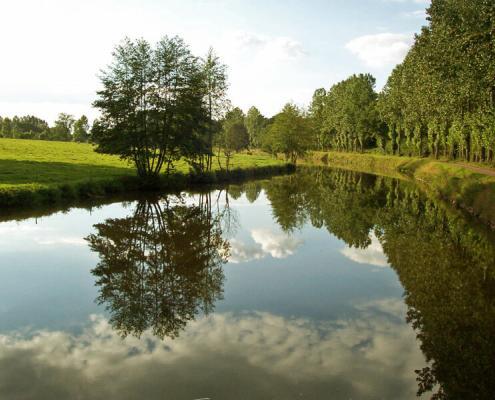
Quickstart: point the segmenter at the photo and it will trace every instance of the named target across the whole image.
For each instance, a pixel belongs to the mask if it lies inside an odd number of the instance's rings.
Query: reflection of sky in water
[[[76,210],[36,220],[0,223],[0,333],[0,369],[5,372],[0,379],[0,395],[4,395],[7,382],[13,390],[21,390],[21,380],[32,382],[31,389],[43,398],[74,398],[77,392],[81,398],[164,398],[197,398],[228,399],[232,393],[245,393],[240,398],[297,398],[296,393],[312,398],[361,398],[412,398],[416,389],[414,370],[425,364],[412,330],[404,321],[405,311],[401,297],[403,291],[394,272],[386,267],[387,261],[375,236],[367,249],[352,249],[326,231],[306,225],[300,230],[286,235],[273,220],[269,204],[263,193],[253,205],[244,198],[229,201],[236,217],[236,223],[229,233],[233,256],[225,267],[224,298],[216,304],[216,313],[191,323],[178,339],[161,342],[145,333],[142,339],[128,338],[123,342],[108,326],[103,307],[94,304],[97,293],[90,270],[97,264],[98,256],[90,252],[83,238],[93,231],[92,226],[109,218],[120,218],[133,213],[133,205],[112,204],[92,211]]]

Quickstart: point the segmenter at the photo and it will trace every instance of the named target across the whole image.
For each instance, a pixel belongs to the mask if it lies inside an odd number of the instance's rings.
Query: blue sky
[[[90,107],[98,87],[98,71],[109,63],[112,49],[123,37],[143,37],[153,42],[163,35],[181,35],[196,54],[203,55],[211,45],[229,67],[230,95],[233,104],[245,109],[254,104],[267,116],[274,114],[289,100],[306,106],[317,87],[328,87],[353,73],[369,72],[376,76],[378,90],[383,85],[392,68],[403,59],[415,33],[426,23],[424,10],[429,0],[263,0],[90,0],[82,1],[60,0],[17,0],[0,2],[0,43],[3,56],[0,65],[0,115],[35,114],[52,122],[60,111],[78,115],[84,113],[93,119],[98,113]]]

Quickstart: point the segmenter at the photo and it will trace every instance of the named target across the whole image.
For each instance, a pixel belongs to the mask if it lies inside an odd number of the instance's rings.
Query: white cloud
[[[267,254],[269,254],[274,258],[282,259],[294,254],[297,248],[304,243],[302,239],[292,237],[292,236],[281,233],[276,233],[268,229],[256,229],[251,232],[252,239],[260,245],[263,251]]]
[[[36,247],[40,245],[43,246],[87,246],[87,242],[81,237],[67,235],[67,231],[42,225],[38,225],[32,221],[24,221],[21,223],[14,221],[0,223],[0,245],[9,246],[9,249],[13,250],[18,246],[24,249],[30,246]]]
[[[379,34],[365,35],[354,39],[347,43],[346,47],[350,52],[356,56],[369,67],[378,68],[393,66],[402,62],[408,51],[413,43],[413,35],[386,33],[381,33]]]
[[[262,259],[268,256],[278,259],[283,259],[293,255],[299,246],[303,244],[303,240],[283,233],[275,232],[269,229],[252,229],[251,234],[254,244],[247,244],[237,239],[230,239],[231,248],[229,262],[234,264],[241,263]]]
[[[233,47],[239,52],[250,52],[249,57],[253,56],[264,61],[264,63],[272,61],[287,61],[300,59],[308,54],[301,43],[289,37],[280,36],[278,37],[270,37],[249,32],[239,31],[233,35],[234,40]]]
[[[365,249],[350,247],[345,248],[341,250],[341,254],[353,261],[360,264],[364,264],[376,266],[381,267],[385,267],[389,266],[386,255],[385,255],[381,244],[373,233],[371,236],[371,244]]]
[[[236,239],[232,239],[230,242],[230,253],[229,262],[234,264],[248,262],[250,261],[264,258],[266,254],[262,250],[259,245],[250,245]]]
[[[317,322],[303,318],[286,318],[268,313],[259,313],[238,315],[218,314],[192,322],[179,338],[160,340],[145,331],[140,340],[131,336],[123,340],[102,316],[93,316],[89,326],[79,335],[56,331],[42,331],[28,337],[13,334],[0,336],[0,396],[8,398],[26,398],[34,392],[41,398],[61,397],[54,394],[63,393],[65,398],[93,398],[96,392],[100,398],[139,398],[145,393],[147,398],[163,398],[164,389],[169,398],[233,398],[232,387],[240,393],[250,393],[253,398],[273,397],[274,392],[288,398],[295,392],[309,394],[314,398],[325,398],[330,390],[335,390],[335,399],[362,398],[387,398],[402,399],[413,398],[416,390],[414,370],[423,367],[425,362],[415,338],[414,331],[404,323],[404,304],[399,300],[391,300],[368,305],[361,305],[359,317],[355,319]]]

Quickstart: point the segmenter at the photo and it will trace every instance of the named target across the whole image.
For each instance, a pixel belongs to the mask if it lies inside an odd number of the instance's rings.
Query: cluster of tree
[[[44,120],[32,115],[22,116],[21,117],[15,116],[12,118],[4,117],[0,117],[0,137],[8,138],[65,141],[88,142],[90,139],[90,129],[88,119],[85,115],[76,120],[72,115],[61,113],[52,127]]]
[[[362,151],[365,147],[375,144],[380,131],[380,122],[376,106],[377,96],[375,89],[375,78],[369,74],[352,75],[347,79],[332,86],[329,90],[319,89],[315,91],[309,110],[314,136],[313,148],[321,150],[331,147],[342,151]]]
[[[369,75],[355,75],[335,85],[328,91],[322,88],[315,91],[309,110],[315,137],[313,149],[334,149],[348,151],[361,151],[365,148],[376,148],[391,154],[458,158],[475,161],[493,161],[495,148],[495,41],[493,33],[495,25],[495,2],[488,0],[433,0],[427,11],[429,23],[415,39],[415,43],[402,63],[395,68],[383,90],[378,94],[374,91],[375,79]]]
[[[92,137],[98,146],[97,151],[118,155],[135,163],[139,176],[145,180],[155,180],[164,167],[168,174],[174,167],[174,163],[181,158],[185,159],[197,173],[207,172],[212,169],[214,139],[222,128],[221,121],[227,107],[226,91],[227,87],[226,69],[211,49],[204,59],[194,56],[180,37],[164,37],[154,46],[142,39],[133,41],[128,38],[115,48],[112,63],[101,75],[103,89],[98,92],[98,99],[93,103],[101,112],[101,117],[93,124]]]
[[[280,114],[268,121],[255,106],[250,108],[246,116],[240,108],[232,108],[226,96],[227,82],[226,68],[211,49],[203,59],[193,55],[183,40],[178,37],[164,37],[154,47],[144,40],[124,40],[113,52],[113,62],[103,73],[101,79],[103,88],[94,104],[101,112],[101,117],[94,122],[91,138],[98,144],[97,151],[118,155],[135,163],[138,174],[144,180],[155,181],[163,168],[169,174],[177,160],[184,158],[195,172],[199,173],[210,172],[215,154],[222,169],[224,160],[227,170],[234,153],[247,149],[262,147],[273,153],[283,153],[289,161],[295,162],[309,148],[311,132],[306,114],[292,104],[286,105]]]
[[[477,161],[493,161],[495,146],[495,39],[493,32],[495,25],[495,2],[487,0],[433,0],[428,12],[429,26],[423,28],[403,63],[395,68],[380,96],[378,107],[381,115],[388,127],[389,149],[390,153],[441,156]]]

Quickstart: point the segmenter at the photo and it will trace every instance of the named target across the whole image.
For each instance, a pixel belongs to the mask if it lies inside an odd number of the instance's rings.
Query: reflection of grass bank
[[[359,171],[374,173],[398,177],[410,177],[422,182],[430,190],[443,199],[453,203],[495,228],[495,176],[486,175],[482,169],[474,170],[469,169],[478,167],[474,164],[466,166],[458,163],[416,158],[392,156],[387,155],[329,152],[315,152],[308,161],[320,164]]]
[[[117,157],[95,153],[92,145],[86,144],[6,139],[0,139],[0,206],[9,208],[26,207],[73,202],[90,198],[96,198],[140,189],[140,182],[135,176],[134,168]],[[231,172],[221,171],[215,159],[213,172],[202,176],[190,175],[188,165],[182,161],[177,163],[176,170],[171,176],[162,178],[158,189],[180,189],[187,185],[198,183],[211,183],[242,180],[254,177],[260,177],[287,171],[287,165],[262,153],[236,155],[231,162]]]

